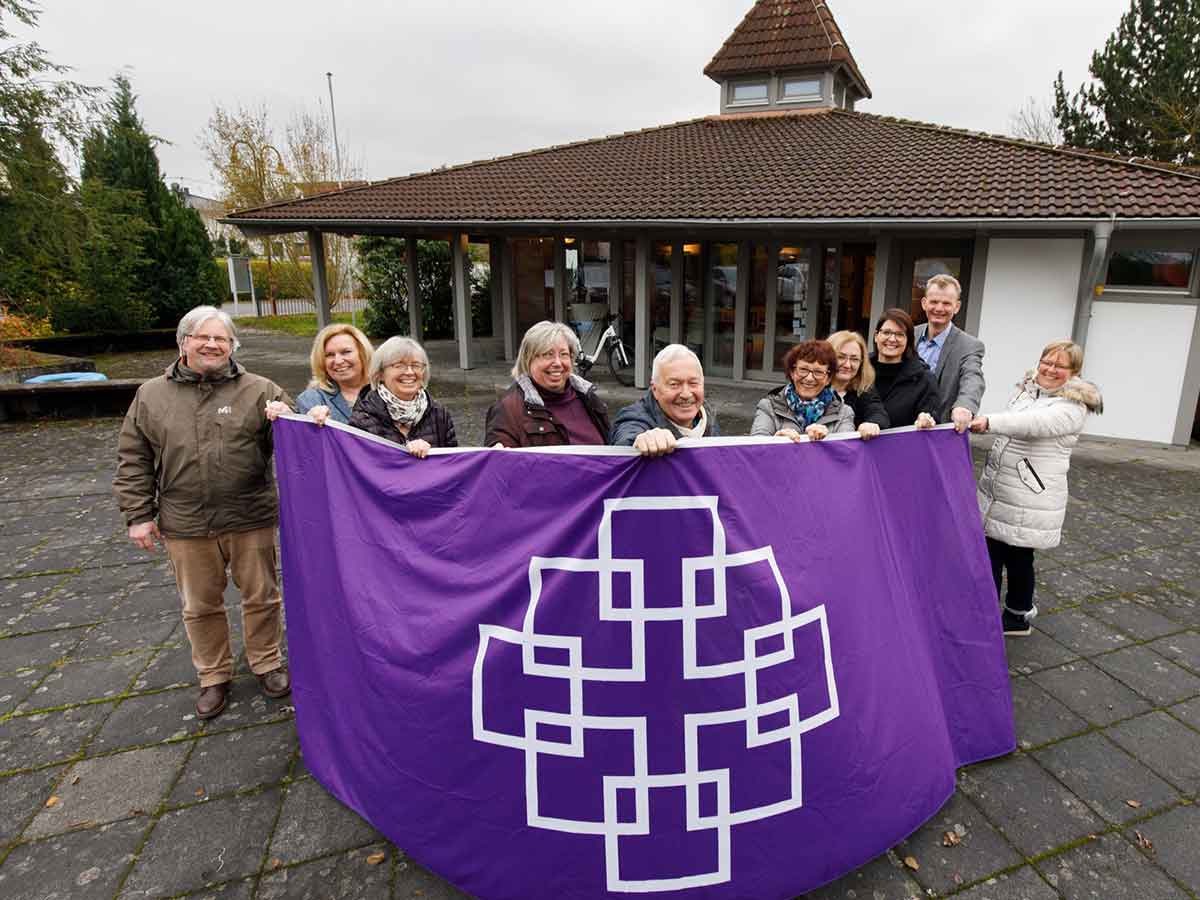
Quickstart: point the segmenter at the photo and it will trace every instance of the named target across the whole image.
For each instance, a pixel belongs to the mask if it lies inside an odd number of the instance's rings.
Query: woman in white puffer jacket
[[[1056,341],[1044,347],[1037,368],[1027,374],[1003,413],[977,416],[971,423],[972,432],[997,434],[976,490],[998,595],[1004,570],[1008,572],[1008,590],[1003,605],[1002,619],[1005,635],[1027,635],[1037,610],[1034,604],[1034,550],[1058,546],[1068,499],[1067,475],[1072,451],[1089,412],[1102,413],[1102,399],[1098,388],[1078,377],[1083,365],[1083,349],[1071,341]]]

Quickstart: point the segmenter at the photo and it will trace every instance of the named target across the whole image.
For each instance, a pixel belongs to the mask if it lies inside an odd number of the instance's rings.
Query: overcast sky
[[[717,113],[718,89],[701,71],[752,4],[752,0],[515,0],[374,0],[356,3],[136,0],[45,0],[41,23],[34,35],[57,62],[74,66],[78,80],[101,85],[122,69],[132,78],[148,130],[171,142],[158,150],[166,178],[210,196],[217,189],[197,141],[215,105],[268,104],[280,143],[284,125],[297,109],[328,103],[325,71],[333,71],[338,130],[345,155],[359,160],[374,179]],[[859,110],[1005,134],[1011,115],[1030,95],[1047,102],[1059,68],[1073,88],[1085,78],[1091,54],[1113,31],[1129,0],[827,0],[875,96]]]

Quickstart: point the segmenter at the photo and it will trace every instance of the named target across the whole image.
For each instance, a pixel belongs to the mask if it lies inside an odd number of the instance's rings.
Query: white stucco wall
[[[1105,414],[1088,418],[1085,434],[1166,443],[1172,442],[1197,310],[1195,306],[1104,300],[1095,303],[1088,333],[1083,376],[1101,387],[1105,403]]]
[[[1037,363],[1041,349],[1051,340],[1070,339],[1081,270],[1084,243],[1082,239],[993,239],[989,243],[978,335],[986,344],[984,371],[987,387],[980,410],[985,413],[1005,408],[1015,383]]]

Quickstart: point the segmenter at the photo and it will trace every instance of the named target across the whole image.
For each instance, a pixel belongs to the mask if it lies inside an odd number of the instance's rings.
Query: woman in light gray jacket
[[[789,375],[789,383],[768,393],[757,405],[751,432],[753,436],[786,436],[797,442],[805,435],[812,440],[821,440],[830,433],[850,432],[855,430],[854,410],[832,389],[831,382],[837,371],[837,354],[829,343],[823,340],[807,340],[794,345],[785,355],[783,368]]]
[[[1003,571],[1008,570],[1008,590],[1003,605],[1002,619],[1005,635],[1028,635],[1037,610],[1034,604],[1034,550],[1058,546],[1068,499],[1067,475],[1072,451],[1089,412],[1102,413],[1102,398],[1096,386],[1078,377],[1083,363],[1083,349],[1071,341],[1055,341],[1044,347],[1037,368],[1029,372],[1014,394],[1005,412],[975,417],[970,426],[974,433],[991,433],[997,436],[990,450],[977,490],[994,578],[999,596]]]

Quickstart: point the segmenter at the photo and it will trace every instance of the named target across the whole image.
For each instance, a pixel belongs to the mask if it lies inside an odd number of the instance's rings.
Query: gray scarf
[[[393,421],[399,426],[410,427],[419,422],[429,407],[429,399],[426,391],[422,388],[413,400],[409,401],[402,400],[390,392],[381,382],[377,388],[377,392],[384,402]]]

